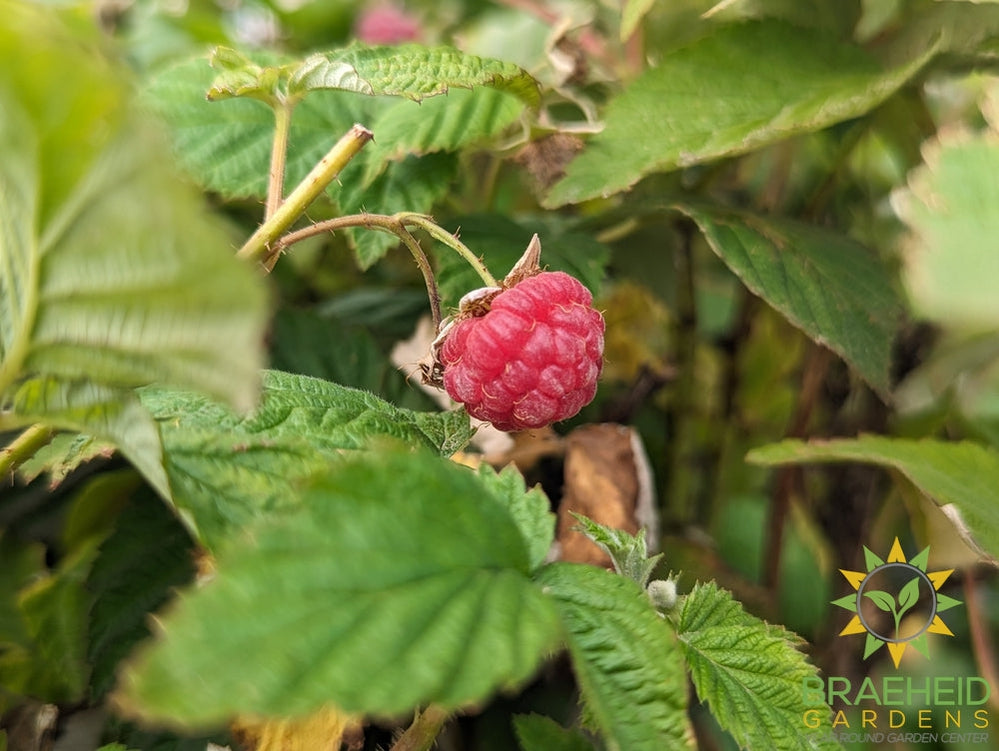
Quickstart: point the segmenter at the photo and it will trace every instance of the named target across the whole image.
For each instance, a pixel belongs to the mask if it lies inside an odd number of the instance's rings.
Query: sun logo
[[[929,657],[927,645],[928,634],[954,635],[940,617],[941,613],[961,603],[956,599],[940,594],[939,589],[954,570],[927,572],[929,547],[907,562],[896,536],[886,562],[864,546],[866,568],[864,572],[839,570],[856,592],[831,603],[855,613],[839,636],[867,633],[864,660],[886,643],[896,669],[907,647],[911,646],[924,656]]]

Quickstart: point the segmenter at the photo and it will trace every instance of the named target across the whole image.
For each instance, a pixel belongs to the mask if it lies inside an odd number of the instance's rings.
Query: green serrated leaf
[[[92,598],[83,581],[93,559],[93,548],[88,548],[62,562],[57,570],[31,584],[19,593],[18,604],[27,641],[16,649],[0,650],[0,682],[10,691],[52,702],[73,702],[82,699],[86,688],[89,669],[86,659],[86,622]]]
[[[445,93],[452,87],[488,86],[512,94],[534,107],[540,100],[538,84],[527,72],[512,63],[469,55],[450,47],[426,47],[416,44],[371,47],[355,43],[347,48],[313,55],[305,59],[289,80],[289,93],[300,94],[320,89],[337,89],[361,94],[402,96],[419,101],[426,97]]]
[[[410,156],[401,161],[389,163],[370,185],[364,186],[360,175],[361,165],[344,172],[342,186],[338,188],[337,200],[342,212],[346,214],[363,212],[391,214],[401,211],[428,213],[448,192],[458,168],[457,156],[447,153],[435,153],[420,157]],[[367,269],[380,259],[391,248],[400,244],[396,234],[364,228],[350,228],[348,232],[361,268]]]
[[[255,398],[256,372],[262,360],[261,337],[266,310],[263,286],[251,270],[233,259],[228,235],[204,213],[198,198],[170,172],[159,142],[138,123],[126,119],[112,142],[92,151],[92,163],[45,222],[41,215],[49,175],[42,171],[41,140],[22,144],[23,133],[10,143],[5,136],[13,121],[6,115],[0,127],[0,143],[14,144],[0,162],[0,212],[7,218],[0,233],[0,298],[18,302],[5,308],[0,333],[0,393],[25,374],[43,374],[122,387],[160,380],[202,388],[246,409]],[[23,112],[15,128],[31,134],[37,131],[16,99],[6,100],[5,112]],[[45,141],[45,150],[59,152],[58,132]],[[23,196],[38,196],[38,202],[23,204]],[[3,202],[18,194],[14,204]]]
[[[914,307],[919,314],[942,324],[977,329],[994,329],[999,321],[999,305],[992,280],[999,276],[999,259],[991,240],[999,231],[999,186],[994,178],[999,170],[999,141],[994,134],[977,136],[968,135],[944,137],[923,149],[926,163],[911,173],[907,190],[896,192],[892,203],[911,231],[906,255],[906,281]]]
[[[840,234],[789,220],[768,219],[736,212],[679,207],[697,223],[712,248],[754,294],[758,295],[815,341],[828,347],[844,358],[885,399],[891,390],[890,371],[893,344],[903,310],[902,301],[887,269],[872,252]]]
[[[54,378],[37,378],[24,381],[10,399],[13,415],[22,425],[43,422],[93,436],[100,441],[118,446],[122,452],[164,498],[170,498],[169,484],[162,462],[162,449],[156,425],[149,414],[145,411],[133,392],[99,385],[88,381],[64,381]]]
[[[421,452],[388,450],[347,459],[313,482],[297,512],[274,519],[219,552],[215,580],[182,598],[176,609],[162,619],[163,637],[126,670],[122,699],[132,711],[177,724],[203,724],[222,721],[236,712],[291,717],[331,703],[348,712],[400,714],[429,701],[448,709],[483,700],[497,689],[516,686],[529,677],[558,638],[558,624],[551,602],[527,576],[530,561],[522,537],[508,512],[470,470]]]
[[[481,256],[495,278],[502,278],[522,256],[533,235],[538,232],[542,247],[540,264],[548,270],[562,270],[579,279],[594,295],[598,295],[610,254],[608,247],[594,239],[592,235],[533,222],[518,223],[498,214],[482,214],[458,217],[451,222],[463,241],[476,255]],[[481,279],[459,256],[449,249],[435,249],[442,300],[445,305],[455,306],[465,293],[482,285]]]
[[[174,589],[190,581],[195,573],[191,539],[177,519],[158,498],[146,494],[134,498],[131,504],[117,519],[114,531],[102,544],[87,581],[87,587],[95,597],[90,614],[87,656],[94,670],[90,683],[92,692],[99,698],[112,688],[120,662],[137,643],[149,635],[148,616],[168,599]]]
[[[245,409],[255,401],[266,311],[265,289],[257,274],[233,258],[229,235],[205,210],[201,196],[181,181],[163,156],[164,144],[145,121],[128,107],[127,88],[107,63],[73,42],[45,8],[20,4],[11,6],[0,34],[0,67],[5,73],[0,92],[0,248],[0,402],[16,411],[6,421],[17,425],[31,419],[114,441],[162,493],[167,493],[155,432],[125,419],[126,413],[138,414],[129,389],[153,381],[169,382],[206,391]],[[60,100],[60,117],[52,117],[51,101]],[[141,433],[139,444],[131,446],[124,441]],[[45,67],[32,64],[38,55],[47,59]]]
[[[165,69],[150,80],[144,93],[147,104],[164,119],[169,127],[174,150],[181,165],[204,187],[229,198],[253,197],[261,199],[266,196],[270,155],[274,133],[274,114],[259,102],[248,99],[234,99],[216,102],[206,101],[205,94],[212,84],[215,74],[204,57],[198,57]],[[355,122],[370,123],[380,109],[391,104],[391,100],[359,96],[345,92],[316,92],[296,105],[291,119],[285,177],[285,186],[295,186]]]
[[[114,452],[113,445],[99,441],[92,436],[66,433],[57,435],[45,446],[36,452],[32,458],[22,464],[17,471],[19,477],[27,483],[44,474],[48,476],[50,488],[55,488],[72,472],[84,464],[97,458],[107,458]]]
[[[593,746],[587,738],[577,731],[564,728],[553,720],[542,715],[532,714],[515,716],[513,722],[518,742],[522,751],[593,751]]]
[[[807,707],[803,702],[802,680],[817,673],[797,648],[801,641],[790,632],[749,615],[732,596],[712,583],[698,585],[682,600],[676,629],[699,698],[708,703],[719,724],[733,736],[740,747],[756,751],[797,751],[801,749],[840,749],[840,744],[824,729],[809,729],[801,719]]]
[[[395,405],[411,409],[432,410],[435,405],[422,391],[412,388],[404,373],[393,365],[366,326],[349,323],[355,319],[380,328],[384,325],[390,330],[385,333],[402,338],[410,334],[412,323],[426,308],[426,293],[385,287],[367,288],[354,288],[330,301],[330,307],[341,313],[345,321],[336,312],[321,316],[311,311],[279,310],[271,324],[271,367],[278,370],[310,376],[378,394]],[[346,310],[353,302],[359,306],[355,311]],[[376,320],[380,314],[385,320]]]
[[[633,535],[623,530],[605,526],[574,512],[570,512],[579,525],[578,529],[610,556],[615,569],[619,574],[634,581],[643,588],[647,585],[652,573],[663,554],[659,554],[650,558],[648,555],[645,530]]]
[[[483,142],[499,135],[518,119],[524,106],[521,101],[503,92],[485,88],[477,88],[470,90],[452,90],[444,97],[429,99],[418,104],[407,101],[401,101],[382,111],[370,125],[376,140],[364,151],[365,173],[363,184],[369,185],[390,161],[398,161],[409,155],[422,155],[442,151],[455,151],[464,146]]]
[[[746,456],[749,462],[766,465],[853,461],[869,463],[897,470],[920,490],[941,505],[953,504],[974,541],[995,559],[999,557],[999,453],[974,442],[948,442],[932,440],[911,440],[869,435],[853,439],[805,442],[790,440],[754,449]]]
[[[479,470],[480,479],[493,491],[494,495],[506,504],[514,521],[520,530],[528,550],[531,571],[535,570],[543,564],[549,553],[555,534],[556,515],[551,511],[551,502],[539,485],[527,490],[523,475],[511,464],[498,473],[487,464],[482,464]]]
[[[687,716],[686,681],[682,657],[674,637],[639,586],[632,581],[595,567],[560,563],[543,568],[536,578],[555,603],[567,634],[568,648],[588,713],[610,748],[631,751],[693,748],[693,739]]]
[[[894,597],[887,592],[876,590],[864,591],[864,596],[868,598],[882,611],[890,613],[894,613],[896,604]]]
[[[467,416],[460,412],[421,413],[400,409],[369,393],[313,378],[265,370],[260,406],[245,417],[200,394],[156,387],[141,389],[140,399],[159,424],[174,501],[197,538],[210,548],[262,515],[295,506],[299,498],[296,490],[306,478],[341,458],[344,451],[365,448],[374,440],[390,438],[448,455],[462,447],[472,435]]]
[[[17,539],[13,533],[0,530],[0,557],[5,563],[0,569],[0,644],[5,646],[26,644],[28,639],[17,601],[19,592],[35,580],[45,577],[45,547],[38,543],[28,543]]]
[[[861,115],[880,104],[920,70],[935,52],[935,45],[920,50],[917,57],[896,68],[883,70],[862,50],[819,32],[775,21],[763,21],[721,27],[686,47],[667,53],[656,67],[646,72],[609,104],[605,127],[568,167],[566,177],[554,186],[545,202],[552,207],[623,191],[646,175],[749,151],[799,133],[819,130],[837,122]]]

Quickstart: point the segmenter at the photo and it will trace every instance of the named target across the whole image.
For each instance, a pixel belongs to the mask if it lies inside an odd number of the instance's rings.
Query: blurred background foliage
[[[768,469],[745,463],[748,450],[784,438],[851,436],[867,432],[913,438],[969,439],[999,449],[999,268],[994,240],[999,234],[999,86],[994,75],[999,49],[999,4],[918,0],[748,0],[718,3],[696,0],[623,3],[633,32],[622,35],[622,4],[608,0],[410,0],[380,27],[370,17],[390,6],[342,0],[108,0],[46,3],[72,29],[74,41],[126,70],[136,92],[148,91],[161,72],[216,45],[295,56],[348,44],[354,39],[454,44],[467,52],[516,62],[542,82],[543,105],[538,117],[457,154],[429,208],[442,226],[461,229],[462,238],[501,276],[535,232],[541,232],[546,263],[573,271],[595,290],[608,322],[607,365],[597,399],[558,433],[585,423],[611,421],[635,426],[645,446],[662,512],[662,548],[685,581],[716,579],[755,613],[801,633],[814,660],[827,674],[859,677],[893,670],[885,657],[864,662],[859,641],[836,636],[844,624],[830,601],[847,593],[838,569],[861,570],[863,544],[883,555],[896,535],[913,554],[929,544],[933,568],[956,568],[945,590],[966,604],[947,619],[955,638],[935,640],[931,661],[912,654],[900,667],[904,676],[985,674],[995,680],[999,590],[994,568],[963,541],[958,528],[910,484],[867,464]],[[194,574],[191,539],[169,513],[153,519],[129,512],[148,491],[105,446],[66,437],[44,450],[78,458],[57,478],[25,469],[0,500],[0,673],[6,677],[0,697],[9,748],[18,748],[29,719],[44,730],[29,748],[44,748],[53,735],[91,737],[143,749],[204,748],[205,740],[143,731],[115,720],[102,704],[118,662],[146,632],[145,617]],[[723,22],[772,19],[864,46],[879,65],[892,66],[939,45],[932,66],[868,113],[736,154],[646,175],[628,196],[590,197],[571,207],[548,208],[551,187],[602,122],[607,105],[648,68]],[[707,202],[815,224],[863,244],[893,272],[893,284],[909,303],[893,347],[889,394],[877,394],[857,373],[745,288],[687,219],[663,208],[675,202]],[[359,270],[348,234],[310,239],[286,254],[273,273],[270,366],[369,390],[402,407],[433,410],[433,403],[391,359],[392,349],[412,336],[427,309],[422,279],[406,254],[392,251],[368,270]],[[442,749],[512,749],[511,712],[565,712],[571,680],[558,665],[519,696],[500,698],[448,732]],[[261,216],[261,202],[206,193],[203,201],[236,238],[250,234]],[[111,573],[135,567],[150,571],[129,619],[103,619],[101,608],[122,580]],[[476,284],[449,254],[434,253],[447,304]],[[557,501],[561,482],[559,454],[523,466]],[[731,749],[732,743],[698,710],[703,748]],[[41,722],[47,704],[59,705],[58,727]],[[312,209],[313,220],[336,213],[333,202]],[[9,608],[17,600],[27,622]]]

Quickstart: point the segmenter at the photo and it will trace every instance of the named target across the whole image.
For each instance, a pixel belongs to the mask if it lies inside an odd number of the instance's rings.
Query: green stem
[[[276,253],[288,246],[312,236],[351,227],[362,227],[384,231],[396,235],[410,252],[423,276],[427,289],[435,332],[439,331],[441,322],[440,295],[430,263],[415,237],[406,228],[399,215],[391,216],[364,213],[334,218],[316,223],[285,235],[272,245]]]
[[[452,248],[473,268],[487,286],[498,287],[499,283],[491,274],[479,257],[460,241],[457,236],[448,232],[435,223],[430,217],[416,213],[402,212],[394,216],[402,223],[408,225],[414,225],[425,231],[440,242]]]
[[[297,219],[302,216],[309,206],[337,176],[347,164],[374,135],[369,130],[356,123],[348,133],[344,135],[281,204],[274,214],[261,225],[237,253],[238,258],[267,264],[275,254],[269,246],[288,230]]]
[[[0,450],[0,478],[6,477],[34,455],[37,451],[49,443],[54,435],[54,431],[48,426],[40,423],[31,426],[25,430],[13,441],[6,447]]]
[[[288,101],[281,101],[275,105],[275,129],[269,171],[268,187],[265,210],[265,221],[270,219],[277,211],[282,203],[284,178],[292,109],[294,105]]]
[[[417,714],[409,727],[392,746],[390,751],[428,751],[433,745],[449,717],[449,713],[438,707],[431,705],[422,712]]]

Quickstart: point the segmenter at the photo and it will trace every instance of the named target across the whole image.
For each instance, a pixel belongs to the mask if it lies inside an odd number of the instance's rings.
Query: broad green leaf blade
[[[999,557],[999,453],[976,443],[927,440],[918,441],[869,435],[853,439],[805,442],[785,441],[756,449],[747,454],[747,462],[764,465],[799,464],[822,462],[865,462],[897,470],[920,490],[940,505],[953,504],[977,544],[995,559]]]
[[[119,447],[122,453],[164,498],[170,498],[170,488],[163,466],[162,449],[156,424],[132,392],[99,385],[89,381],[64,381],[54,378],[33,378],[23,382],[11,398],[10,405],[14,415],[24,426],[40,422],[53,424]]]
[[[176,517],[160,499],[150,494],[140,494],[132,499],[131,504],[118,517],[114,531],[102,545],[87,580],[87,588],[95,596],[89,619],[87,656],[94,670],[90,682],[91,690],[100,698],[113,687],[119,664],[139,641],[149,636],[149,614],[161,606],[177,588],[191,581],[195,572],[192,540]]]
[[[828,732],[828,726],[810,730],[801,719],[808,708],[803,702],[802,680],[816,675],[816,671],[797,648],[800,640],[792,633],[747,614],[731,594],[710,583],[697,585],[680,605],[677,632],[699,698],[708,703],[714,716],[722,727],[732,734],[739,746],[754,751],[797,751],[801,749],[840,749],[839,745]]]
[[[401,161],[391,163],[368,185],[364,185],[360,175],[360,166],[345,174],[343,186],[338,190],[338,203],[343,214],[366,212],[388,214],[404,211],[429,214],[437,202],[447,195],[458,168],[457,156],[447,153],[434,153],[422,157],[410,156]],[[350,228],[348,232],[361,268],[366,270],[400,242],[396,234],[364,228]]]
[[[577,731],[564,728],[553,720],[542,715],[515,715],[513,722],[519,745],[522,751],[593,751],[593,746],[587,738]]]
[[[261,199],[266,196],[270,155],[274,132],[274,115],[266,105],[251,99],[233,99],[215,102],[206,101],[205,93],[213,83],[215,74],[205,57],[198,57],[168,68],[156,75],[147,86],[145,97],[148,106],[160,115],[169,127],[174,151],[180,164],[204,187],[229,198],[253,197]],[[331,91],[314,93],[296,106],[291,120],[285,176],[286,192],[296,185],[355,122],[370,123],[379,109],[388,105],[390,101]]]
[[[531,571],[535,570],[543,564],[550,550],[555,534],[556,517],[552,511],[550,501],[539,485],[527,490],[523,476],[512,463],[498,473],[489,464],[482,464],[479,470],[480,480],[490,488],[496,497],[503,501],[522,534],[528,550]]]
[[[0,533],[0,555],[5,564],[0,569],[0,644],[7,648],[13,645],[24,645],[28,640],[24,623],[18,604],[19,593],[33,582],[42,578],[46,573],[45,558],[46,550],[42,543],[21,541],[9,527]]]
[[[545,202],[552,207],[616,193],[629,187],[645,175],[746,152],[799,133],[814,131],[870,111],[915,75],[934,53],[935,47],[920,50],[918,57],[896,68],[883,70],[862,50],[814,31],[771,20],[720,27],[712,34],[665,55],[656,67],[643,74],[607,107],[605,128],[568,167],[566,177],[554,186]]]
[[[449,47],[426,47],[415,44],[370,47],[355,44],[347,48],[313,55],[305,59],[289,80],[289,93],[299,94],[321,89],[334,89],[369,95],[386,95],[401,96],[416,100],[445,93],[452,87],[466,88],[486,86],[512,94],[533,107],[541,101],[538,84],[528,73],[513,63],[470,55]]]
[[[92,600],[84,581],[93,558],[93,548],[87,548],[63,560],[57,569],[34,581],[19,593],[17,604],[23,625],[26,642],[20,645],[5,644],[0,651],[0,682],[8,692],[32,696],[48,702],[73,702],[81,700],[85,694],[89,669],[86,657],[86,639],[87,617]]]
[[[158,423],[164,447],[166,469],[173,491],[173,501],[200,542],[213,549],[223,540],[261,516],[299,504],[298,487],[313,474],[341,458],[345,450],[363,449],[377,439],[394,439],[449,456],[465,444],[472,434],[467,416],[460,412],[422,413],[398,408],[369,393],[313,378],[265,370],[261,403],[253,413],[243,416],[200,394],[155,387],[140,390],[142,402]]]
[[[448,224],[448,229],[455,228],[464,243],[477,255],[481,257],[496,278],[502,278],[522,256],[534,233],[539,233],[542,249],[540,264],[549,270],[562,270],[576,277],[595,295],[599,293],[610,254],[609,248],[589,234],[533,222],[520,224],[498,214],[481,214],[458,217]],[[481,279],[458,255],[448,248],[436,247],[435,252],[443,304],[455,306],[465,293],[482,285]]]
[[[278,312],[272,322],[271,337],[271,366],[275,369],[319,378],[377,394],[399,407],[429,411],[435,407],[432,400],[406,380],[405,373],[393,365],[366,325],[358,325],[340,319],[338,315],[320,315],[311,311],[285,309]],[[358,311],[363,319],[382,333],[403,338],[410,334],[412,321],[418,317],[426,306],[426,291],[383,287],[365,289],[357,287],[331,301],[347,305],[354,299],[374,306]],[[393,324],[403,326],[402,331],[395,335]],[[385,315],[386,321],[374,321],[378,314]],[[392,334],[381,327],[381,323],[387,324]],[[418,365],[414,362],[411,367],[415,371]]]
[[[278,717],[300,715],[331,703],[348,712],[401,714],[430,701],[448,709],[484,700],[497,689],[514,687],[527,679],[558,640],[558,621],[551,602],[527,576],[530,561],[520,533],[504,507],[470,470],[423,452],[382,451],[345,460],[310,486],[298,511],[270,521],[219,553],[215,580],[187,596],[162,621],[162,638],[127,669],[122,698],[130,709],[146,717],[190,725],[220,722],[236,712]]]
[[[590,717],[610,748],[631,751],[693,748],[693,739],[687,716],[687,689],[682,656],[673,634],[652,607],[647,596],[634,582],[597,567],[559,563],[542,569],[537,578],[547,594],[553,598],[567,634],[567,642],[575,673]]]
[[[974,329],[993,329],[999,326],[999,300],[993,282],[999,275],[999,259],[993,240],[999,233],[999,144],[994,135],[970,136],[941,138],[922,150],[927,161],[910,175],[908,188],[893,195],[893,206],[911,229],[906,256],[906,282],[916,312],[939,323]]]
[[[0,217],[0,401],[6,406],[20,404],[25,413],[8,415],[8,422],[41,421],[114,441],[162,493],[166,493],[157,439],[149,421],[136,416],[134,425],[124,415],[137,412],[130,388],[153,381],[164,381],[206,391],[245,409],[255,401],[266,311],[265,289],[254,271],[232,258],[232,243],[222,224],[206,213],[201,196],[180,180],[163,157],[163,144],[150,125],[129,109],[123,82],[106,63],[69,38],[45,8],[12,5],[0,34],[0,67],[5,74],[0,93]],[[64,114],[53,117],[50,103],[66,95]],[[140,441],[132,447],[121,442],[131,435]],[[45,67],[31,62],[44,57]]]
[[[893,343],[903,311],[901,298],[887,269],[873,253],[842,235],[820,228],[788,220],[771,219],[735,212],[687,207],[679,207],[697,223],[711,247],[753,293],[761,297],[809,337],[840,355],[885,399],[891,390],[890,369]]]
[[[489,88],[477,88],[470,90],[458,89],[448,92],[447,96],[429,99],[418,104],[408,101],[401,101],[381,112],[371,124],[371,129],[375,134],[375,141],[367,147],[364,153],[366,168],[364,183],[368,185],[389,161],[398,161],[409,155],[421,155],[441,151],[455,151],[464,146],[480,143],[496,137],[517,120],[524,108],[524,104],[513,96]]]
[[[198,198],[170,172],[160,144],[141,123],[120,112],[109,112],[107,117],[121,121],[113,141],[92,152],[90,168],[73,184],[63,202],[53,206],[48,221],[41,214],[53,175],[41,172],[45,165],[40,142],[5,148],[0,170],[0,202],[20,194],[38,197],[36,204],[0,204],[0,213],[6,217],[0,246],[3,292],[4,363],[0,370],[0,391],[8,389],[15,378],[40,374],[126,387],[160,379],[206,390],[245,408],[255,399],[256,372],[262,360],[262,329],[266,312],[263,286],[252,270],[232,259],[230,238],[215,221],[208,219]],[[5,118],[0,125],[0,143],[8,144],[9,127],[28,127],[33,121],[15,99],[7,98],[4,112],[22,112],[23,118]],[[71,146],[58,132],[48,134],[45,151]]]

